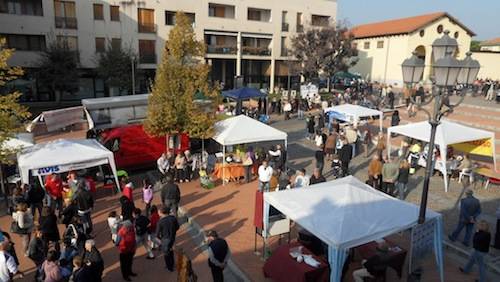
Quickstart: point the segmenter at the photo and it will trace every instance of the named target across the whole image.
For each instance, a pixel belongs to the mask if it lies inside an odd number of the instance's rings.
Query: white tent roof
[[[330,112],[336,112],[346,117],[345,118],[344,121],[351,122],[360,120],[360,118],[365,117],[380,116],[380,129],[382,129],[382,124],[383,112],[369,108],[357,105],[347,104],[343,104],[341,105],[335,106],[327,108],[324,111],[325,113]]]
[[[97,140],[93,139],[73,140],[60,139],[51,142],[38,144],[23,150],[18,157],[18,164],[23,183],[29,183],[29,174],[30,170],[35,170],[57,166],[59,170],[53,172],[63,172],[75,169],[81,169],[108,163],[111,167],[116,179],[116,170],[113,153],[100,144]]]
[[[33,146],[33,138],[31,134],[24,134],[20,133],[22,134],[17,134],[15,138],[9,138],[1,145],[5,148],[9,150],[18,150],[29,147]]]
[[[351,248],[409,228],[417,223],[419,212],[419,206],[394,198],[374,189],[352,176],[303,188],[265,193],[264,200],[323,241],[329,245],[341,248]],[[427,218],[439,217],[438,213],[428,210]]]
[[[333,111],[347,115],[349,115],[359,119],[361,117],[367,117],[374,116],[383,115],[383,112],[369,108],[360,106],[358,105],[347,104],[344,104],[340,105],[327,108],[323,111],[328,112]]]
[[[243,114],[217,122],[214,126],[215,132],[213,139],[220,144],[224,146],[258,142],[280,140],[287,140],[287,135],[286,133],[244,115]]]
[[[466,126],[461,124],[455,123],[443,118],[437,128],[435,142],[437,145],[444,146],[470,141],[490,138],[494,137],[494,133],[492,132],[474,128]],[[388,131],[410,137],[419,140],[429,143],[431,127],[428,121],[423,121],[421,122],[413,123],[390,127]]]

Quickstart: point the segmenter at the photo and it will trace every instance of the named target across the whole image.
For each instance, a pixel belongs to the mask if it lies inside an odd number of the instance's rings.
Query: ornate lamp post
[[[417,109],[423,111],[427,114],[429,123],[431,127],[427,161],[418,221],[421,224],[425,222],[426,210],[430,178],[433,170],[433,164],[432,159],[435,142],[436,131],[442,117],[450,112],[463,101],[465,95],[465,91],[461,91],[457,92],[460,98],[457,103],[451,104],[449,98],[453,91],[448,91],[453,89],[458,84],[464,84],[471,85],[476,78],[480,67],[479,63],[471,58],[470,52],[462,62],[453,58],[458,46],[457,41],[449,36],[449,31],[445,31],[443,37],[436,39],[432,44],[435,61],[432,66],[435,76],[434,87],[435,85],[438,91],[432,91],[432,93],[425,102],[419,101],[415,101],[413,96],[411,96],[411,102],[416,105]],[[402,65],[403,79],[406,84],[414,85],[421,80],[424,68],[424,61],[416,57],[415,52],[411,57],[405,60]],[[422,107],[429,104],[434,101],[431,112]]]

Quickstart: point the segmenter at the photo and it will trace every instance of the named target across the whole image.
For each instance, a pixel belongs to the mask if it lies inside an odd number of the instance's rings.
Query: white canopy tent
[[[100,144],[97,140],[93,139],[73,140],[60,139],[51,142],[38,144],[23,150],[18,156],[18,164],[22,182],[29,184],[30,172],[32,176],[38,176],[47,175],[53,173],[59,173],[93,167],[105,164],[109,164],[113,173],[118,188],[119,185],[113,153]]]
[[[493,152],[494,167],[496,167],[495,148],[495,136],[494,132],[487,131],[470,127],[453,122],[443,118],[437,128],[435,140],[435,144],[439,147],[441,158],[441,163],[439,166],[444,177],[445,189],[446,193],[448,190],[448,183],[446,162],[447,158],[447,146],[454,144],[471,141],[486,139],[490,139],[492,154]],[[392,133],[403,135],[415,139],[425,142],[429,142],[431,127],[428,121],[421,121],[423,122],[412,123],[404,125],[389,127],[387,131],[388,149],[387,151],[390,156],[391,150],[391,140],[390,140]]]
[[[348,249],[361,245],[410,228],[417,225],[419,206],[394,198],[374,189],[351,175],[334,181],[312,185],[307,188],[268,192],[264,194],[264,230],[268,230],[269,224],[269,208],[272,206],[317,237],[329,246],[328,257],[331,270],[331,276],[330,281],[340,281],[342,269]],[[441,215],[428,209],[427,220],[436,220],[434,235],[434,250],[442,281],[443,281],[442,240],[442,220]]]
[[[287,133],[281,131],[252,118],[244,115],[243,114],[217,122],[214,126],[215,132],[213,139],[221,145],[226,146],[259,142],[280,140],[284,140],[286,147],[287,141]]]
[[[359,122],[362,117],[368,117],[379,116],[379,128],[382,132],[383,124],[383,112],[369,108],[357,105],[347,104],[343,104],[341,105],[335,106],[327,108],[323,111],[326,113],[335,113],[334,116],[337,119],[347,122],[352,123]]]
[[[285,144],[285,149],[287,146],[287,133],[274,128],[259,121],[251,118],[245,115],[240,115],[217,122],[214,126],[215,133],[212,139],[223,146],[223,163],[225,163],[225,147],[233,145],[261,142],[283,140]]]

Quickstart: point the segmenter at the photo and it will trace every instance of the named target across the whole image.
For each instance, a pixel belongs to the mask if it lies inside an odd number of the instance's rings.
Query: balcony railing
[[[299,32],[303,32],[304,30],[304,26],[302,24],[298,24],[296,27],[296,31]]]
[[[237,50],[237,47],[235,46],[223,45],[208,45],[207,48],[207,53],[214,54],[236,54]]]
[[[152,53],[153,54],[140,54],[139,59],[139,63],[144,64],[156,64],[157,62],[156,54]]]
[[[141,33],[156,33],[156,26],[155,24],[145,23],[139,23],[138,26],[138,31]]]
[[[282,23],[282,31],[284,32],[288,32],[289,30],[289,24],[287,23]]]
[[[77,29],[77,18],[71,17],[57,17],[56,15],[55,20],[55,24],[56,28],[71,29]]]
[[[271,54],[271,50],[267,47],[259,47],[243,46],[242,49],[242,54],[247,55],[267,56],[270,56]]]

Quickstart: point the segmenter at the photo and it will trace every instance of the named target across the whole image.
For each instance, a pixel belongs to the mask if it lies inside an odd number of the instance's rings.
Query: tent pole
[[[497,166],[496,155],[495,136],[493,132],[492,136],[490,144],[491,142],[491,144],[493,156],[494,171],[498,171]]]
[[[379,121],[379,131],[382,132],[383,132],[383,112],[380,116]]]
[[[225,184],[225,147],[223,144],[223,153],[222,160],[223,158],[222,163],[222,175],[223,187]]]
[[[392,131],[391,128],[388,128],[387,133],[387,155],[389,160],[391,156],[391,148],[392,150],[391,141],[391,135]]]

